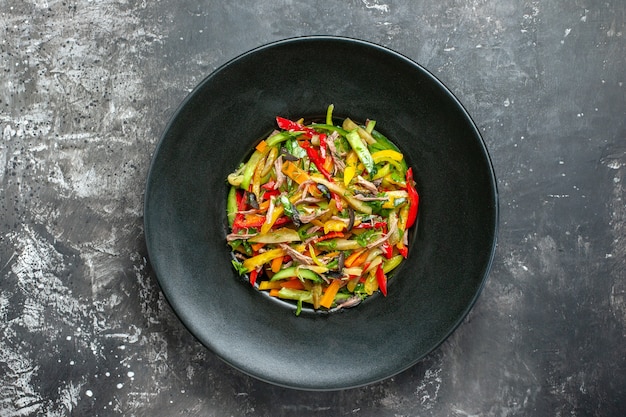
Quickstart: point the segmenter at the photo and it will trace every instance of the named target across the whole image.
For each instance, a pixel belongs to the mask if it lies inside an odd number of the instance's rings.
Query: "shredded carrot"
[[[274,258],[271,262],[271,268],[272,272],[277,273],[281,269],[283,262],[284,257],[276,257],[278,258]]]
[[[254,252],[258,252],[265,244],[266,243],[255,243],[250,245]]]
[[[296,182],[296,183],[301,184],[310,179],[310,176],[303,170],[299,168],[291,161],[288,161],[283,164],[282,172]]]
[[[339,289],[341,285],[341,279],[334,279],[331,283],[327,288],[322,297],[320,301],[320,305],[326,308],[330,308]]]
[[[263,140],[254,148],[257,150],[262,153],[267,149],[267,144],[265,140]]]
[[[355,266],[359,266],[363,265],[366,261],[369,255],[369,251],[366,250],[366,251],[359,256],[351,266],[353,267]]]
[[[270,290],[269,295],[274,297],[278,297],[280,289],[276,288],[274,288]]]
[[[363,249],[359,251],[356,251],[351,254],[345,259],[344,263],[345,267],[349,268],[352,267],[355,262],[359,256],[363,254],[366,250],[367,249]]]

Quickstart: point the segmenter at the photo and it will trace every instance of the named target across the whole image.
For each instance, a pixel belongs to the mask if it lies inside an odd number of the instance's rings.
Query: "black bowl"
[[[474,304],[486,280],[495,251],[498,216],[496,181],[488,153],[476,125],[453,94],[429,72],[409,59],[384,47],[353,39],[320,36],[289,39],[263,46],[237,57],[208,76],[184,101],[168,124],[153,158],[145,195],[145,231],[149,258],[164,294],[183,323],[210,350],[232,366],[259,379],[287,387],[312,390],[334,390],[364,385],[390,377],[413,365],[438,346],[457,328]],[[413,170],[421,200],[418,227],[411,237],[409,257],[390,280],[387,297],[376,296],[357,307],[324,314],[305,310],[298,318],[290,304],[276,302],[253,288],[234,271],[225,237],[227,233],[226,207],[227,175],[245,158],[258,140],[272,130],[276,115],[291,118],[322,116],[330,102],[335,105],[335,114],[362,121],[376,119],[378,129],[399,146]]]

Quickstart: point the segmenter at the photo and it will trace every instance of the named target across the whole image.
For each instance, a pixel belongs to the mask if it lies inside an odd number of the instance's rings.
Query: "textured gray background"
[[[626,6],[623,0],[428,0],[204,1],[154,0],[0,0],[0,172],[0,417],[49,415],[208,416],[626,416],[626,259]],[[309,393],[273,387],[231,369],[203,347],[184,328],[163,298],[146,258],[142,227],[143,189],[151,156],[168,119],[185,95],[212,70],[250,48],[282,38],[307,34],[334,34],[361,38],[392,48],[425,66],[453,90],[475,119],[489,147],[497,174],[501,199],[501,232],[493,270],[479,301],[462,326],[442,346],[417,365],[395,377],[367,387],[332,393]],[[355,358],[356,365],[365,367],[371,358]]]

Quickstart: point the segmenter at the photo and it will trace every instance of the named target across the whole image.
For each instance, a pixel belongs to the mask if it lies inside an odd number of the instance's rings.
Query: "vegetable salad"
[[[339,125],[333,124],[333,105],[329,105],[324,123],[306,123],[302,120],[293,121],[280,117],[276,118],[277,129],[258,144],[249,159],[228,176],[230,187],[227,204],[229,231],[227,240],[234,253],[233,265],[239,273],[248,277],[250,284],[274,297],[295,301],[299,315],[304,303],[315,309],[336,309],[354,306],[378,291],[387,296],[387,282],[391,272],[408,256],[408,230],[416,222],[419,200],[414,181],[412,168],[408,168],[404,156],[395,145],[374,129],[375,121],[370,120],[360,126],[348,117]]]

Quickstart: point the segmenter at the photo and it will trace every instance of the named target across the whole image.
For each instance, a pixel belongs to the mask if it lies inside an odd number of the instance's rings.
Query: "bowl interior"
[[[358,386],[386,378],[410,367],[438,346],[461,322],[478,297],[489,270],[495,246],[497,223],[497,196],[495,179],[489,157],[477,128],[456,98],[431,74],[412,61],[383,47],[352,39],[325,37],[304,37],[277,42],[245,53],[212,73],[183,102],[168,125],[154,155],[145,194],[145,228],[149,257],[165,295],[182,321],[199,340],[229,364],[246,373],[274,384],[300,389],[329,390]],[[338,119],[347,115],[357,120],[376,119],[378,129],[399,147],[413,168],[420,198],[419,226],[411,237],[409,257],[390,280],[388,297],[377,296],[356,308],[330,314],[304,312],[298,318],[287,304],[272,301],[238,277],[231,265],[226,238],[226,176],[247,156],[256,142],[273,129],[276,115],[292,118],[321,116],[332,102]]]

